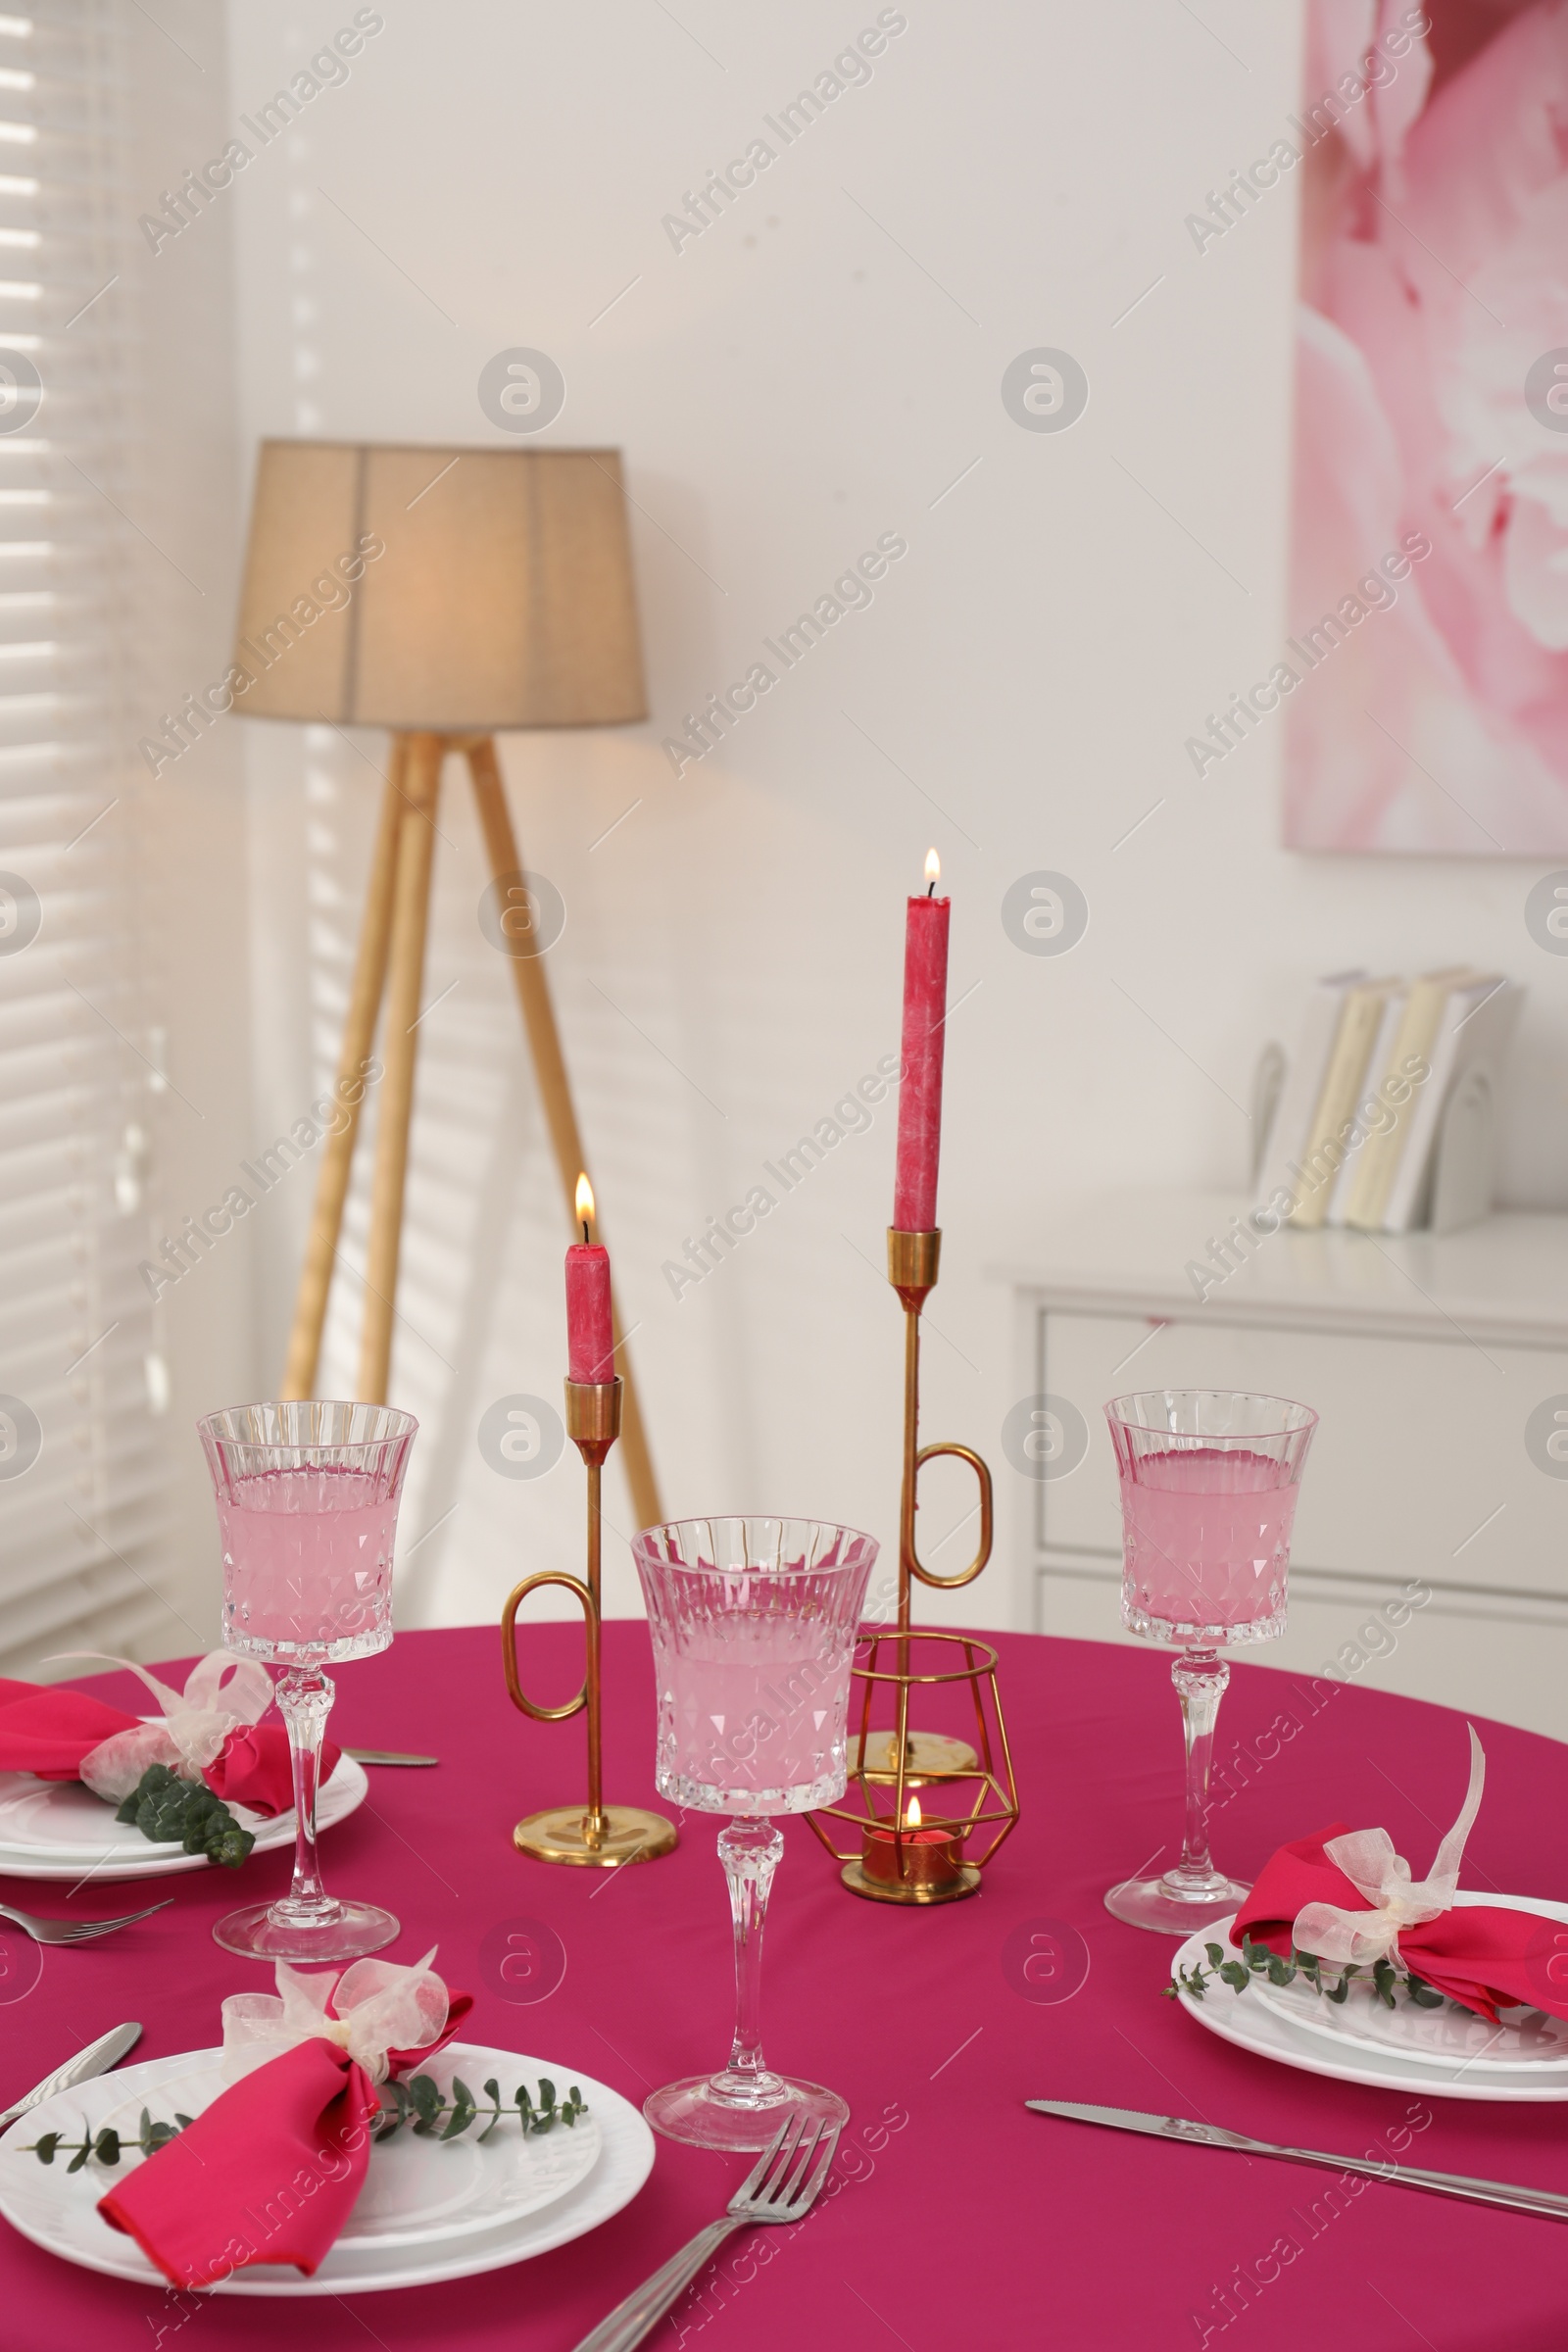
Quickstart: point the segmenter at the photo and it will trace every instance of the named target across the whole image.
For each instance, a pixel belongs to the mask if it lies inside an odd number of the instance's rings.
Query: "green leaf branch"
[[[452,2100],[447,2099],[429,2076],[416,2076],[406,2082],[393,2080],[380,2086],[381,2109],[372,2123],[372,2136],[378,2141],[388,2139],[407,2123],[416,2135],[434,2135],[445,2141],[462,2135],[481,2117],[489,2118],[478,2136],[480,2144],[515,2111],[524,2136],[545,2134],[559,2123],[570,2128],[588,2111],[576,2084],[570,2085],[565,2100],[558,2103],[556,2087],[549,2079],[540,2079],[536,2101],[522,2084],[504,2103],[497,2080],[489,2078],[482,2086],[489,2105],[483,2107],[461,2078],[454,2077]]]
[[[1206,1943],[1207,1972],[1201,1964],[1177,1970],[1176,1982],[1161,1988],[1166,1997],[1175,1998],[1181,1989],[1200,2000],[1216,1980],[1239,1993],[1259,1974],[1270,1984],[1282,1987],[1298,1977],[1322,1997],[1336,2004],[1346,2003],[1353,1981],[1369,1982],[1374,1997],[1392,2010],[1396,2005],[1396,1989],[1402,1984],[1406,2002],[1427,2009],[1444,2007],[1446,1997],[1410,1971],[1398,1969],[1385,1957],[1368,1967],[1346,1963],[1337,1974],[1325,1974],[1325,1965],[1317,1956],[1293,1948],[1288,1959],[1243,1933],[1240,1958],[1228,1958],[1218,1942]]]
[[[482,2144],[503,2122],[517,2117],[523,2136],[546,2134],[559,2124],[571,2129],[588,2110],[577,2085],[570,2085],[565,2100],[559,2100],[554,2082],[541,2078],[535,2099],[522,2084],[505,2101],[497,2081],[489,2079],[482,2087],[490,2105],[482,2105],[460,2078],[454,2078],[450,2101],[430,2076],[420,2075],[406,2081],[390,2081],[379,2087],[380,2106],[370,2121],[372,2140],[385,2141],[407,2123],[415,2134],[451,2141],[466,2133],[479,2118],[489,2118],[477,2138]],[[114,2169],[128,2148],[153,2156],[194,2120],[178,2113],[173,2122],[154,2121],[144,2106],[135,2137],[107,2127],[74,2142],[54,2131],[20,2151],[35,2153],[43,2164],[52,2165],[58,2155],[69,2154],[68,2174],[82,2170],[90,2161]]]
[[[256,1839],[202,1781],[188,1782],[164,1763],[149,1765],[135,1788],[117,1810],[116,1820],[133,1825],[151,1841],[179,1843],[187,1854],[205,1853],[209,1860],[228,1868],[238,1868],[251,1853]]]
[[[91,2160],[110,2168],[117,2167],[125,2149],[137,2149],[144,2155],[156,2154],[194,2120],[177,2112],[174,2122],[153,2121],[146,2106],[141,2110],[137,2134],[133,2138],[108,2127],[74,2143],[57,2132],[49,2132],[21,2152],[34,2152],[45,2165],[52,2165],[57,2154],[71,2153],[67,2174],[80,2171]]]

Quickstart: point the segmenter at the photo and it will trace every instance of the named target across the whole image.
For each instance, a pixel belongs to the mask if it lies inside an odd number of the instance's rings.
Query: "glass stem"
[[[288,1896],[272,1907],[272,1916],[282,1924],[297,1925],[320,1922],[335,1915],[337,1907],[323,1892],[317,1852],[317,1804],[322,1738],[336,1690],[331,1678],[317,1666],[293,1666],[277,1679],[273,1693],[287,1729],[291,1752],[296,1817],[296,1845],[293,1878]]]
[[[731,1821],[718,1835],[717,1849],[726,1873],[733,1920],[736,1980],[736,2021],[729,2066],[711,2082],[716,2095],[743,2103],[765,2102],[778,2093],[778,2079],[767,2072],[763,2060],[760,2032],[760,1964],[766,1906],[773,1875],[784,1848],[783,1835],[769,1819],[741,1818]]]
[[[1211,1648],[1186,1651],[1172,1662],[1172,1678],[1182,1708],[1186,1760],[1186,1813],[1181,1863],[1167,1874],[1167,1883],[1189,1895],[1224,1882],[1212,1864],[1208,1841],[1209,1784],[1214,1728],[1221,1698],[1229,1682],[1229,1664]]]

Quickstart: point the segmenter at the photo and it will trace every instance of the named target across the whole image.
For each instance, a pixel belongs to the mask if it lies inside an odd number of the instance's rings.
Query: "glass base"
[[[848,2103],[831,2089],[768,2073],[743,2098],[724,2094],[725,2076],[682,2079],[649,2095],[642,2113],[657,2132],[685,2144],[742,2153],[758,2153],[769,2147],[784,2124],[798,2114],[806,2119],[808,2129],[818,2123],[843,2127],[851,2116]]]
[[[1111,1887],[1102,1898],[1107,1911],[1126,1924],[1157,1933],[1185,1936],[1237,1911],[1251,1890],[1250,1883],[1234,1882],[1217,1873],[1185,1888],[1169,1878],[1130,1880]]]
[[[288,1903],[247,1906],[225,1915],[212,1929],[214,1940],[229,1952],[264,1961],[282,1959],[299,1963],[346,1962],[381,1950],[401,1934],[400,1921],[387,1910],[366,1902],[329,1900],[315,1919],[293,1918]]]

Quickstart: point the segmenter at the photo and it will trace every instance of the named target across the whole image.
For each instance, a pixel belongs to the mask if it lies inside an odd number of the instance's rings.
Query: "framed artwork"
[[[1303,103],[1271,153],[1278,171],[1300,174],[1301,221],[1288,644],[1276,679],[1287,715],[1285,841],[1291,849],[1534,858],[1568,856],[1568,0],[1307,0]]]

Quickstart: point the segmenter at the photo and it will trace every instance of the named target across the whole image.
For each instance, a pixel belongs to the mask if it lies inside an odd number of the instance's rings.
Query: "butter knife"
[[[434,1755],[409,1754],[387,1751],[350,1748],[346,1752],[352,1759],[361,1763],[382,1766],[432,1767],[440,1762]]]
[[[143,2031],[139,2023],[126,2023],[112,2030],[46,2077],[32,2091],[0,2113],[1,2129],[57,2093],[113,2069],[138,2041]]]
[[[1177,2117],[1163,2117],[1111,2107],[1047,2100],[1029,2100],[1024,2103],[1032,2109],[1077,2121],[1269,2158],[1275,2158],[1387,2181],[1394,2184],[1568,2222],[1568,2196],[1544,2190],[1262,2141],[1219,2127]]]

